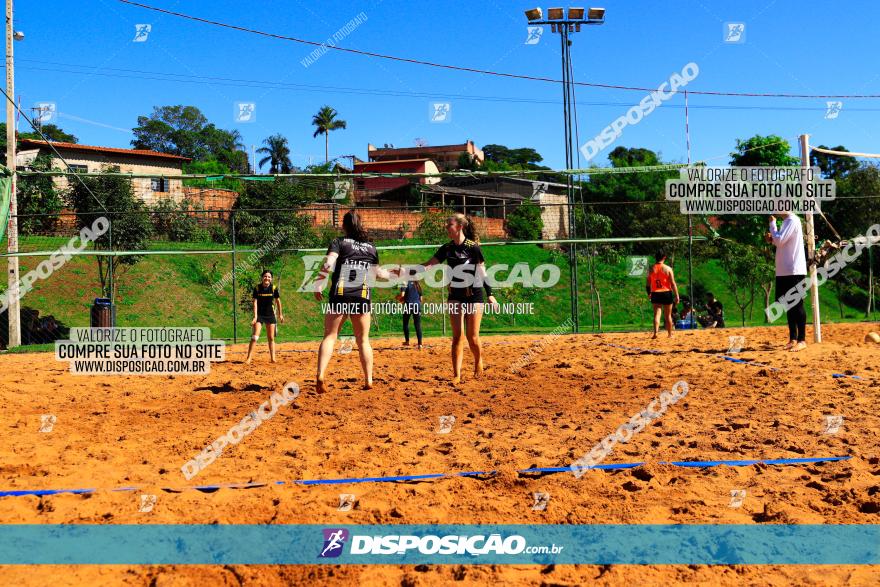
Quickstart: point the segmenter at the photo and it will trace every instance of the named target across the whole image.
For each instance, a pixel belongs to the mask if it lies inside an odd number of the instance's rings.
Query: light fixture
[[[589,20],[604,20],[605,12],[605,8],[594,8],[590,7],[587,14]]]
[[[564,19],[564,8],[548,8],[548,20],[560,20]]]
[[[541,8],[530,9],[525,11],[525,15],[529,21],[541,20],[543,15]]]
[[[583,20],[585,12],[585,8],[577,8],[569,7],[568,12],[568,20]]]
[[[13,34],[13,39],[17,41],[19,41],[24,40],[25,36],[25,34],[21,31],[15,31]]]

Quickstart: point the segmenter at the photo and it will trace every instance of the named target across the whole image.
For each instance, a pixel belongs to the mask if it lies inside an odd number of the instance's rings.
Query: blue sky
[[[277,132],[288,137],[296,166],[324,160],[323,138],[312,139],[311,117],[324,103],[335,107],[349,128],[330,134],[330,155],[366,155],[367,143],[412,146],[418,137],[433,145],[473,141],[536,148],[552,168],[563,167],[561,87],[555,84],[452,71],[330,51],[306,68],[300,63],[315,47],[210,26],[108,0],[57,0],[46,3],[17,2],[16,25],[27,37],[16,45],[16,91],[25,107],[54,101],[59,115],[55,122],[87,144],[128,147],[137,116],[150,114],[154,105],[195,104],[217,127],[240,130],[248,147]],[[576,81],[655,87],[693,60],[701,70],[687,89],[812,94],[880,94],[880,73],[876,64],[876,24],[880,19],[880,3],[864,0],[843,3],[785,0],[722,2],[707,0],[664,2],[605,0],[606,24],[573,35],[572,56]],[[522,11],[534,5],[503,0],[474,2],[328,1],[266,0],[262,2],[142,0],[157,7],[278,34],[323,42],[361,12],[367,17],[338,46],[448,64],[558,79],[560,75],[559,38],[547,29],[538,44],[526,44],[528,26]],[[857,151],[880,152],[879,100],[846,99],[837,118],[826,118],[826,100],[690,96],[691,159],[725,164],[737,138],[776,133],[795,142],[797,134],[810,133],[812,144],[842,145]],[[607,165],[606,153],[618,145],[646,147],[660,152],[665,161],[687,161],[683,97],[677,96],[624,133],[592,162]],[[645,93],[580,87],[577,91],[580,145],[645,97]],[[242,124],[234,119],[235,102],[256,103],[256,122]],[[723,41],[725,22],[745,23],[744,43]],[[450,102],[451,122],[430,121],[431,102]],[[133,42],[136,24],[152,25],[146,42]],[[178,74],[173,81],[154,74]]]

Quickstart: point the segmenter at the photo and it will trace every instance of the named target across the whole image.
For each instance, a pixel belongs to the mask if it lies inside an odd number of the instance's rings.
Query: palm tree
[[[320,134],[325,134],[325,163],[329,162],[329,132],[334,130],[347,128],[345,120],[335,120],[338,112],[329,106],[326,105],[321,108],[317,114],[313,116],[312,124],[317,127],[313,135],[314,139]]]
[[[290,150],[288,146],[288,140],[280,134],[273,134],[262,142],[267,145],[256,150],[257,153],[268,155],[259,161],[259,167],[262,168],[267,162],[270,163],[270,173],[291,173],[292,165],[290,158]]]

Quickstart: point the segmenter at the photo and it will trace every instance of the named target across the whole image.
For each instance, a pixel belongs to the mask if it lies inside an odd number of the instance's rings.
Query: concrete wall
[[[157,158],[107,154],[98,152],[93,153],[74,150],[58,149],[69,165],[85,165],[90,173],[102,171],[107,165],[118,166],[123,173],[164,175],[166,177],[182,174],[181,164],[180,160],[165,160]],[[177,202],[181,201],[184,196],[182,180],[167,179],[167,191],[161,192],[154,192],[151,187],[151,178],[132,178],[132,187],[135,195],[146,203],[151,205],[162,199],[172,199]],[[69,186],[70,178],[66,177],[57,177],[53,180],[58,188],[65,189]],[[53,168],[64,169],[64,163],[59,159],[53,157],[52,164]]]
[[[563,194],[552,194],[546,193],[541,195],[538,203],[542,206],[542,218],[544,225],[542,234],[543,240],[563,239],[569,237],[569,222],[568,215],[567,196]]]

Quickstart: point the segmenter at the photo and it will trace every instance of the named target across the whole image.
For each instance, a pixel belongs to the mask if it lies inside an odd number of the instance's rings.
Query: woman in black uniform
[[[278,288],[272,284],[273,275],[271,271],[265,269],[261,276],[261,282],[253,289],[253,301],[254,317],[252,321],[252,335],[245,364],[250,364],[252,359],[254,349],[260,333],[262,324],[266,325],[267,335],[271,362],[276,363],[275,341],[276,325],[278,321],[284,322],[283,312]],[[273,305],[277,305],[278,315],[277,321]]]
[[[324,320],[324,335],[318,354],[316,389],[320,394],[326,391],[325,374],[340,328],[346,319],[351,320],[365,378],[364,389],[372,389],[373,354],[369,339],[369,332],[371,320],[371,300],[370,283],[375,276],[386,278],[391,277],[388,272],[378,267],[379,259],[375,246],[371,243],[357,211],[351,209],[343,218],[344,238],[336,238],[330,244],[325,261],[316,283],[315,296],[318,301],[323,301],[323,290],[326,284],[326,276],[332,272],[329,307]]]
[[[479,378],[483,372],[482,350],[479,334],[485,300],[494,305],[498,304],[486,279],[485,261],[481,251],[473,222],[464,214],[456,213],[447,220],[446,231],[451,241],[443,245],[423,267],[427,268],[445,261],[453,271],[453,276],[449,286],[450,319],[452,332],[452,347],[451,354],[453,369],[453,383],[458,384],[461,378],[461,368],[463,357],[463,347],[462,332],[464,330],[470,349],[474,357],[474,377]]]

